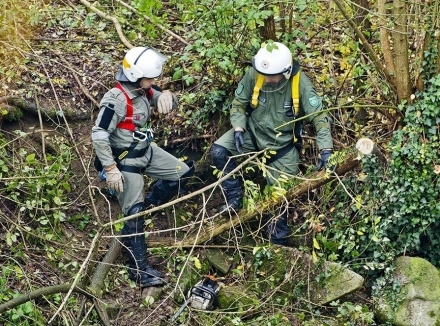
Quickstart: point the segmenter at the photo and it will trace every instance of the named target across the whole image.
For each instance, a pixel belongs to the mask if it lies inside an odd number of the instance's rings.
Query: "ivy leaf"
[[[196,257],[194,257],[194,266],[198,269],[200,270],[202,267],[200,260]]]

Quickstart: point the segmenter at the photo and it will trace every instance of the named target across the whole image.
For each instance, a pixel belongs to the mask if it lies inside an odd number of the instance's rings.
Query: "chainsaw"
[[[220,289],[220,286],[216,278],[210,275],[205,275],[204,278],[188,291],[187,299],[185,301],[179,309],[171,318],[169,321],[170,323],[175,321],[185,308],[185,307],[189,306],[192,308],[200,310],[214,310],[218,305],[218,293]]]

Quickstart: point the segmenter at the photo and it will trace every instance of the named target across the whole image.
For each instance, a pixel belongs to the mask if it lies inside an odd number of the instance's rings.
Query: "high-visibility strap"
[[[297,117],[299,113],[299,100],[300,94],[299,88],[300,74],[300,70],[298,70],[298,72],[293,76],[292,81],[292,94],[293,108],[295,117]]]
[[[117,126],[117,128],[124,129],[132,131],[135,131],[135,125],[133,121],[133,104],[131,99],[126,92],[120,83],[117,83],[115,87],[121,90],[124,95],[126,99],[127,104],[126,107],[126,116],[124,120],[120,122]]]
[[[292,106],[295,120],[299,116],[300,108],[300,103],[299,105],[300,97],[299,83],[300,81],[300,70],[298,70],[296,74],[292,77],[292,81],[291,85],[292,89],[292,102],[293,108]],[[251,103],[252,108],[256,108],[258,104],[258,99],[260,91],[264,81],[264,75],[257,73],[256,76],[256,82],[253,91]],[[293,128],[293,143],[297,143],[298,140],[295,134],[295,122]]]
[[[258,73],[257,73],[255,86],[254,87],[251,103],[254,109],[258,105],[258,101],[259,93],[264,81],[264,76]]]
[[[300,75],[300,69],[292,78],[292,97],[294,113],[295,117],[299,114],[299,105],[300,93],[299,89]],[[254,108],[258,105],[258,101],[259,93],[263,84],[264,80],[264,76],[261,74],[257,73],[256,76],[256,82],[253,91],[251,103]]]
[[[299,112],[299,86],[300,74],[300,70],[298,70],[298,71],[292,78],[292,86],[291,84],[292,90],[292,96],[294,119],[298,118]],[[297,136],[295,134],[295,122],[293,125],[293,142],[296,143],[298,142]]]

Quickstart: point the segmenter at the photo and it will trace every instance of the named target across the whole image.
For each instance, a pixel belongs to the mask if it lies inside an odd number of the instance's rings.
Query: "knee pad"
[[[228,150],[224,147],[215,143],[214,143],[211,148],[211,153],[212,163],[217,169],[222,170],[223,170],[228,161],[228,155],[231,155]]]

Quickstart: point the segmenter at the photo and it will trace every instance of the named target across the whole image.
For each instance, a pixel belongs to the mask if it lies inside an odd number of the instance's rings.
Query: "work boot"
[[[129,278],[134,281],[138,285],[143,288],[145,287],[162,286],[167,284],[163,274],[147,265],[146,265],[143,270],[136,270],[131,268],[127,271],[129,271]]]
[[[162,274],[148,265],[146,258],[146,251],[145,234],[124,238],[124,244],[128,250],[128,266],[129,278],[134,281],[141,287],[161,286],[167,283]]]
[[[139,218],[129,220],[125,222],[121,234],[125,236],[121,238],[122,242],[128,253],[128,264],[129,268],[128,270],[129,278],[134,281],[141,287],[161,286],[167,283],[163,275],[148,265],[146,257],[147,251],[145,236],[143,232],[143,227],[144,221],[142,217],[137,217]],[[140,212],[144,208],[143,203],[137,203],[129,211],[127,216],[129,216]]]
[[[226,199],[226,204],[222,205],[219,212],[224,212],[228,210],[232,210],[236,212],[241,208],[242,204],[243,197],[241,185],[240,180],[231,177],[223,181],[222,186]]]
[[[236,177],[231,176],[222,182],[221,186],[224,192],[226,200],[226,204],[221,206],[219,212],[222,213],[227,211],[232,210],[236,212],[241,208],[243,196],[240,180]],[[227,174],[236,168],[237,166],[235,159],[228,159],[228,157],[233,155],[224,147],[215,143],[214,143],[211,149],[212,164],[219,170],[226,174]]]
[[[271,242],[271,243],[284,246],[288,246],[288,237],[290,233],[290,229],[287,222],[287,218],[288,214],[286,208],[281,214],[275,217],[271,214],[268,213],[263,215],[263,221],[266,226],[264,231],[263,236]]]
[[[195,168],[194,161],[190,161],[185,163],[188,165],[189,169],[185,174],[183,174],[179,180],[173,181],[166,180],[160,179],[155,182],[152,187],[152,191],[145,196],[144,204],[146,208],[153,206],[158,206],[162,205],[166,203],[172,198],[179,193],[186,193],[186,189],[185,187],[190,177],[194,174]]]

